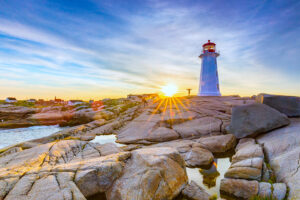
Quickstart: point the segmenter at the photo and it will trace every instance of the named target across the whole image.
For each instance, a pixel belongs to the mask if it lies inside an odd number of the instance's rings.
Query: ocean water
[[[54,125],[50,126],[34,126],[25,128],[5,129],[0,129],[0,148],[3,148],[11,145],[30,140],[39,138],[44,137],[59,131],[65,128],[66,127],[60,127],[57,125]]]

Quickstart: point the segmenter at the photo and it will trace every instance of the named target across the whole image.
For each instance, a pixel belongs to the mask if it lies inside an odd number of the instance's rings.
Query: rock
[[[260,182],[259,185],[259,191],[258,195],[261,197],[266,198],[270,198],[272,194],[272,185],[270,183],[264,182]]]
[[[255,144],[255,142],[256,144],[255,139],[251,138],[242,138],[244,139],[240,139],[235,149],[236,152],[241,148],[246,145],[251,144]]]
[[[38,109],[26,107],[21,106],[5,105],[0,105],[0,119],[3,120],[15,120],[24,119],[33,114],[38,111],[36,110]]]
[[[115,181],[110,189],[106,192],[107,200],[124,200],[126,199],[131,200],[142,200],[151,199],[155,200],[164,199],[172,199],[177,196],[184,187],[188,179],[185,170],[184,161],[176,150],[172,148],[144,148],[133,151],[130,161],[125,166],[122,176]]]
[[[112,156],[110,161],[109,157],[103,157],[106,159],[95,158],[85,162],[80,167],[76,172],[75,178],[74,180],[76,184],[84,196],[87,197],[100,193],[107,191],[114,181],[121,175],[124,165],[125,164],[121,162],[117,162],[115,156]],[[124,160],[129,157],[130,153],[122,153],[122,159]]]
[[[104,156],[117,153],[123,152],[124,151],[115,144],[113,143],[107,143],[100,145],[96,145],[97,151],[98,149],[101,153],[101,156]]]
[[[249,158],[236,162],[235,162],[230,166],[233,167],[247,167],[256,168],[260,170],[262,169],[263,163],[263,158],[261,157],[252,157],[254,158]]]
[[[251,180],[260,180],[261,178],[261,170],[257,169],[258,168],[244,167],[231,167],[233,168],[229,168],[227,172],[226,172],[224,177],[229,178],[235,178]]]
[[[82,141],[74,140],[62,140],[54,142],[40,145],[18,152],[13,153],[0,158],[0,199],[10,200],[21,199],[32,200],[36,199],[45,200],[53,199],[54,200],[60,199],[75,200],[73,199],[83,200],[92,195],[97,194],[102,191],[106,191],[111,185],[121,174],[126,162],[129,158],[130,152],[122,152],[113,154],[106,156],[101,156],[101,148],[98,149],[93,146],[94,144]]]
[[[14,147],[10,148],[2,153],[0,153],[0,157],[8,155],[14,153],[22,151],[22,148],[20,147]]]
[[[261,146],[257,144],[253,143],[253,140],[246,139],[242,139],[238,144],[236,149],[236,153],[234,154],[232,158],[232,162],[230,167],[227,171],[224,176],[227,178],[235,178],[251,180],[256,180],[260,181],[261,180],[264,157],[264,154]]]
[[[175,148],[180,154],[185,161],[187,166],[190,167],[208,167],[212,162],[214,157],[212,153],[209,151],[205,149],[201,148],[199,144],[191,140],[187,140],[179,139],[181,140],[177,140],[166,142],[164,142],[147,146],[146,148],[151,148],[166,147]]]
[[[263,164],[262,179],[262,181],[266,182],[270,180],[269,179],[271,178],[272,171],[269,169],[268,168],[265,162]]]
[[[182,194],[186,197],[191,200],[209,200],[210,195],[201,187],[198,185],[194,181],[190,181],[192,182],[190,183],[182,190]]]
[[[174,125],[173,128],[181,137],[182,138],[198,138],[202,136],[208,135],[212,133],[216,133],[220,134],[221,129],[220,129],[222,122],[221,120],[211,117],[205,117],[197,119],[196,119],[179,124]]]
[[[300,117],[300,97],[292,96],[273,95],[265,94],[259,94],[256,98],[256,102],[265,104],[277,110],[282,113],[286,114],[289,117]]]
[[[231,123],[227,129],[228,132],[235,135],[237,138],[252,137],[262,133],[264,133],[272,130],[289,124],[289,120],[285,115],[270,107],[264,104],[255,103],[255,104],[246,105],[234,107],[232,111],[232,116]]]
[[[273,197],[274,197],[278,200],[283,200],[285,198],[287,190],[286,185],[287,184],[281,183],[276,183],[274,184],[273,185],[273,194],[272,192]]]
[[[235,136],[231,134],[226,134],[228,135],[223,135],[207,137],[198,139],[197,142],[200,143],[201,146],[206,149],[213,153],[223,153],[228,151],[233,148],[236,144],[236,140]]]
[[[190,111],[186,111],[180,114],[171,114],[169,110],[162,114],[156,113],[155,115],[152,110],[146,110],[139,116],[129,123],[124,127],[120,130],[117,136],[117,142],[122,143],[128,144],[132,143],[149,144],[157,142],[161,142],[166,141],[177,139],[179,138],[179,136],[175,129],[173,131],[170,124],[177,123],[191,119],[193,119],[199,115]]]
[[[184,160],[186,161],[187,166],[192,167],[202,167],[209,166],[212,162],[214,158],[213,154],[209,151],[205,149],[197,147],[193,147],[191,150],[186,153],[185,154]]]
[[[256,181],[251,181],[240,179],[228,179],[226,178],[221,180],[220,189],[221,193],[225,193],[225,194],[234,196],[240,199],[249,199],[253,196],[257,195],[259,190],[259,183]]]
[[[275,130],[260,136],[257,139],[258,143],[262,144],[268,161],[276,177],[276,182],[285,182],[289,189],[289,194],[288,199],[300,199],[300,172],[299,168],[300,164],[299,160],[300,150],[300,137],[299,133],[300,127],[300,118],[291,119],[291,123],[289,126]]]
[[[178,139],[179,137],[178,133],[177,133],[173,130],[169,128],[164,127],[160,127],[154,130],[154,131],[149,133],[148,137],[145,139],[152,142],[160,142],[172,140]]]
[[[106,124],[91,130],[86,132],[86,134],[91,135],[106,135],[113,134],[117,131],[114,131],[119,128],[123,125],[122,122],[118,121],[114,121],[110,123],[108,123]]]
[[[258,157],[259,158],[264,158],[264,154],[261,146],[257,144],[252,144],[254,145],[246,145],[242,148],[240,148],[232,158],[232,164],[233,164],[242,160]]]

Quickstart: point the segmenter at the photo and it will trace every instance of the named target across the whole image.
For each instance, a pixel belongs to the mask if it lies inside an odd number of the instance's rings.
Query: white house
[[[7,97],[5,101],[5,102],[10,103],[18,102],[16,101],[18,100],[14,97]]]

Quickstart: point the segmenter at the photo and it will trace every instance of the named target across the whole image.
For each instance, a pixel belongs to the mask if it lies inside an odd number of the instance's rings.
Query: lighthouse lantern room
[[[203,51],[201,55],[198,57],[202,59],[199,88],[198,96],[221,96],[219,87],[219,83],[217,67],[217,62],[216,58],[220,55],[216,51],[216,44],[209,41],[203,45]]]

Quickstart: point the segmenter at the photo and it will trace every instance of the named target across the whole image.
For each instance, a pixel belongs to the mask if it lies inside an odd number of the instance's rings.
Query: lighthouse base
[[[197,96],[221,96],[221,93],[219,92],[208,92],[202,93],[204,92],[199,92]]]

